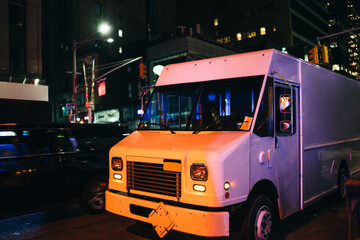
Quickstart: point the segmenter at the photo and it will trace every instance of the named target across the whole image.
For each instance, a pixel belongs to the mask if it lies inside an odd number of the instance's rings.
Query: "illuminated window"
[[[218,18],[215,18],[214,21],[214,26],[218,26],[219,25],[218,20]]]
[[[332,67],[332,71],[339,71],[340,69],[340,68],[339,64],[334,64]]]
[[[265,27],[261,27],[260,30],[260,35],[266,35],[266,28]]]
[[[122,47],[119,47],[119,54],[122,54]]]
[[[121,29],[118,30],[118,35],[119,37],[123,37],[123,30]]]
[[[247,38],[251,38],[256,37],[256,32],[254,31],[249,32],[247,34]]]
[[[94,6],[95,14],[99,16],[101,15],[102,8],[101,10],[101,3],[97,2],[95,2],[95,8]]]
[[[238,41],[242,40],[242,34],[241,33],[237,33],[236,37],[237,35],[237,39]]]
[[[225,44],[228,43],[232,42],[231,41],[231,40],[230,36],[226,36],[228,37],[224,37],[223,40]]]

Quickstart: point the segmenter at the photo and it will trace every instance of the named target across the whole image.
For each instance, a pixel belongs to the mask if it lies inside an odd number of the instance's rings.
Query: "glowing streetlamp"
[[[83,41],[77,42],[74,39],[73,42],[73,69],[72,73],[73,79],[73,93],[72,97],[74,105],[74,109],[73,114],[74,114],[73,119],[75,124],[77,120],[77,101],[76,82],[76,74],[77,69],[76,62],[76,51],[85,43],[89,41],[96,40],[91,38],[91,37],[98,33],[105,35],[109,33],[111,29],[110,25],[106,24],[107,23],[102,23],[101,25],[100,23],[98,30],[94,32],[84,39]]]
[[[109,33],[111,29],[110,25],[107,24],[107,23],[103,23],[99,25],[99,28],[98,32],[101,32],[103,34],[107,34]]]
[[[154,74],[158,75],[156,76],[160,76],[160,75],[164,67],[163,65],[157,65],[153,67],[153,70]]]

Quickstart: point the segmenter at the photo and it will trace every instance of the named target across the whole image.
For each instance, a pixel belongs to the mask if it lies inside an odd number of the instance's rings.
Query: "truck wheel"
[[[85,186],[82,193],[80,201],[81,206],[87,211],[91,213],[97,213],[104,212],[105,210],[105,191],[107,190],[108,186],[108,180],[105,176],[101,175],[98,175],[89,180]]]
[[[347,179],[348,179],[348,174],[345,168],[341,168],[338,175],[338,194],[341,200],[345,200],[346,198],[345,184]]]
[[[273,205],[270,199],[266,195],[260,194],[262,195],[256,194],[249,199],[248,205],[250,208],[248,212],[247,221],[245,222],[246,226],[246,230],[245,228],[247,238],[245,239],[254,240],[267,240],[271,239],[273,231],[274,210]]]

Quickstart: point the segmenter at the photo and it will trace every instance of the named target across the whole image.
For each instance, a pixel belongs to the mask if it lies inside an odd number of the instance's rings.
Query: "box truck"
[[[148,101],[137,130],[110,149],[110,171],[109,188],[106,194],[106,209],[113,213],[152,224],[159,236],[163,237],[171,229],[191,234],[210,237],[229,236],[238,239],[270,239],[276,217],[283,219],[330,193],[338,190],[340,197],[345,197],[344,184],[347,178],[359,170],[360,130],[360,83],[321,67],[272,49],[170,65],[164,68]]]

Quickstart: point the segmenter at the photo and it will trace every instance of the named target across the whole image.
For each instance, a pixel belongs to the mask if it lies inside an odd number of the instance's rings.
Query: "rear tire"
[[[345,168],[342,167],[339,172],[338,177],[338,195],[340,199],[340,200],[345,201],[346,197],[345,183],[349,176],[348,173]]]
[[[274,209],[273,204],[269,197],[263,194],[256,194],[251,196],[246,205],[249,209],[247,212],[245,222],[244,220],[243,226],[240,227],[237,235],[237,239],[260,240],[269,240],[272,238],[273,232],[274,218],[275,220]]]

